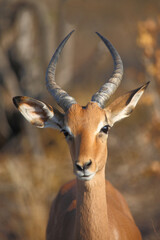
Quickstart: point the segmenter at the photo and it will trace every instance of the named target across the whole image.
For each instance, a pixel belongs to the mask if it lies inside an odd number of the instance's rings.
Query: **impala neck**
[[[77,201],[76,218],[75,239],[78,240],[109,240],[108,225],[107,205],[106,196],[105,173],[104,168],[101,173],[97,173],[92,180],[88,181],[83,181],[77,180]]]

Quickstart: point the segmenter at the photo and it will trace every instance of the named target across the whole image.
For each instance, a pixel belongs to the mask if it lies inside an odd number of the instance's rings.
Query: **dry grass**
[[[0,100],[0,116],[2,132],[5,135],[0,135],[0,144],[5,144],[2,155],[0,152],[0,240],[40,240],[45,239],[45,231],[50,207],[52,200],[55,196],[60,186],[65,182],[73,177],[71,161],[69,155],[64,139],[58,132],[49,129],[35,131],[34,128],[28,128],[28,123],[23,124],[22,119],[18,119],[18,113],[12,120],[12,124],[6,127],[8,116],[13,110],[11,96],[18,93],[17,89],[13,92],[13,85],[15,78],[17,86],[26,92],[26,88],[21,83],[22,79],[16,75],[9,61],[5,64],[1,55],[2,70],[5,70],[3,80],[5,84],[0,85]],[[138,34],[137,43],[141,50],[143,69],[125,68],[125,72],[129,78],[123,81],[129,86],[133,84],[135,87],[148,80],[152,80],[150,85],[137,108],[131,117],[118,125],[111,131],[109,141],[109,159],[107,167],[107,176],[125,195],[132,210],[137,223],[141,229],[145,240],[158,239],[157,230],[160,223],[159,200],[160,184],[159,186],[160,166],[159,160],[160,138],[160,50],[160,17],[153,19],[149,19],[138,24]],[[76,60],[74,63],[75,71],[70,74],[74,76],[74,84],[78,82],[74,95],[79,103],[85,104],[96,89],[93,83],[93,80],[97,87],[106,77],[106,67],[111,65],[108,60],[103,59],[107,52],[102,51],[95,59],[95,45],[91,48],[86,46],[91,53],[87,54],[87,50],[83,50],[86,43],[93,40],[90,38],[82,41],[85,35],[81,32],[76,41],[77,44],[79,38],[80,45],[75,46],[77,59],[83,59],[80,61]],[[109,18],[104,7],[105,22],[103,18],[104,26],[100,24],[96,26],[98,28],[112,39],[115,34],[117,42],[122,49],[117,48],[122,52],[133,39],[128,39],[130,34],[126,30],[129,26],[129,21],[122,22],[118,20],[122,24],[110,24],[115,18],[109,21]],[[36,91],[35,96],[40,95],[44,97],[46,92],[41,95],[43,84],[41,86],[43,76],[37,76],[36,87]],[[26,63],[24,58],[24,66],[21,60],[22,67],[21,71],[25,69],[25,79],[30,78],[30,71],[27,73],[26,65],[31,67],[35,66],[30,61]],[[6,47],[4,53],[8,53],[11,47],[15,50],[14,41],[9,38],[10,43],[3,40],[3,45],[10,45]],[[58,44],[51,39],[51,46],[41,44],[39,52],[53,49],[53,44]],[[10,136],[16,124],[21,125],[17,132],[18,136]],[[43,66],[37,69],[37,73],[44,69],[44,73],[47,62]],[[29,94],[32,94],[32,86],[28,84],[26,79],[25,86],[30,86]],[[47,25],[50,33],[53,26],[53,18],[50,25]],[[122,43],[121,36],[125,36],[128,42]],[[66,34],[62,31],[57,41]],[[125,11],[124,17],[129,16],[129,11]],[[39,58],[45,59],[45,52]],[[133,76],[138,80],[132,82]],[[154,229],[151,221],[152,217],[154,222]],[[64,23],[60,22],[60,30]],[[130,58],[129,61],[124,61],[126,65],[130,62]],[[56,12],[58,17],[59,12],[53,8]],[[105,32],[109,27],[110,29],[108,33]],[[44,1],[36,1],[38,4]],[[51,18],[47,11],[47,17]],[[99,9],[95,8],[96,14]],[[123,9],[117,8],[118,12]],[[88,58],[86,63],[84,58]],[[66,65],[68,69],[68,59]],[[121,34],[124,31],[126,35]],[[52,32],[53,35],[58,32]],[[125,4],[126,8],[129,4]],[[75,20],[77,16],[75,12]],[[117,37],[120,32],[119,39]]]
[[[45,231],[47,223],[50,205],[60,185],[65,181],[69,180],[72,176],[69,170],[70,166],[69,164],[64,163],[65,158],[61,161],[60,157],[63,152],[62,150],[57,159],[56,158],[56,153],[54,158],[49,156],[51,153],[49,147],[46,151],[47,158],[39,156],[35,159],[31,153],[27,154],[11,155],[1,155],[1,160],[0,177],[0,203],[1,207],[0,216],[0,225],[2,229],[0,228],[1,239],[21,239],[26,240],[45,239]],[[59,172],[59,164],[63,169]],[[56,150],[53,143],[52,151]]]

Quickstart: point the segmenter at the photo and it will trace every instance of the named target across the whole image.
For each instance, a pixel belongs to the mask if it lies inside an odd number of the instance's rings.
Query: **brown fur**
[[[77,180],[73,180],[62,187],[52,205],[47,229],[47,240],[54,240],[52,239],[61,240],[78,240],[74,236],[74,231],[76,216],[76,208],[77,202],[76,198],[77,184]],[[135,224],[129,209],[125,200],[119,191],[118,191],[106,180],[106,194],[108,214],[108,221],[110,236],[111,237],[107,239],[114,240],[123,239],[123,240],[127,239],[132,240],[140,240],[141,238],[139,231]],[[104,238],[101,236],[96,240],[101,240]],[[118,237],[116,237],[116,230],[118,233]],[[101,204],[97,201],[97,205]],[[107,230],[107,225],[106,228]]]
[[[77,104],[73,104],[64,115],[44,103],[27,97],[23,98],[18,97],[14,99],[15,104],[26,118],[33,124],[37,122],[37,127],[41,127],[40,124],[42,120],[42,127],[59,127],[66,135],[72,159],[74,172],[77,177],[77,179],[66,184],[62,187],[58,195],[52,205],[47,230],[47,240],[141,240],[141,235],[134,221],[126,203],[122,196],[109,182],[105,180],[105,169],[107,157],[107,142],[108,134],[104,130],[104,126],[108,125],[113,126],[115,122],[129,116],[139,100],[148,84],[140,88],[130,92],[119,98],[105,109],[100,108],[97,103],[91,102],[84,108]]]
[[[108,123],[106,112],[108,111],[102,109],[95,103],[90,102],[85,108],[83,108],[77,104],[72,105],[65,117],[65,126],[69,126],[73,136],[68,142],[72,158],[75,174],[76,170],[75,163],[79,163],[82,167],[90,158],[92,160],[92,164],[89,168],[89,172],[96,172],[96,175],[89,181],[74,180],[63,186],[53,204],[51,211],[47,229],[47,240],[118,240],[140,240],[141,238],[140,232],[136,226],[128,207],[123,197],[107,180],[105,183],[105,169],[107,154],[107,149],[106,145],[107,141],[107,135],[100,132],[96,132],[101,121],[103,126]]]

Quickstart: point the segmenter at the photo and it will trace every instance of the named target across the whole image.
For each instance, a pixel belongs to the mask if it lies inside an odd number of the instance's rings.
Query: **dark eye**
[[[101,132],[105,133],[106,134],[107,134],[110,126],[109,125],[105,125],[102,129],[101,127]]]
[[[64,129],[61,130],[61,131],[67,139],[67,137],[70,137],[70,134]]]
[[[66,130],[62,129],[61,131],[64,135],[65,137],[69,136],[69,134]]]

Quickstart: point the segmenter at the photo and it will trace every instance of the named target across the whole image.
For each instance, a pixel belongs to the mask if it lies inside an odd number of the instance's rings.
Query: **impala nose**
[[[75,163],[76,167],[78,171],[82,171],[86,170],[92,165],[92,161],[90,159],[89,161],[84,163],[85,164],[82,164],[78,162]]]

